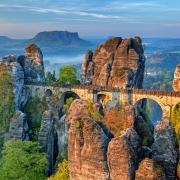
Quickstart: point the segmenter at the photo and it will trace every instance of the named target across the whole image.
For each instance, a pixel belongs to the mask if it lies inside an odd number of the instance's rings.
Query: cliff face
[[[31,45],[25,48],[25,55],[17,57],[15,56],[8,56],[3,58],[3,59],[9,67],[11,73],[13,78],[14,90],[16,109],[18,110],[22,110],[26,103],[30,92],[24,87],[24,83],[29,82],[40,82],[44,81],[44,73],[43,56],[41,51],[35,44],[31,44]]]
[[[38,47],[34,44],[32,44],[25,48],[25,56],[21,56],[18,58],[18,62],[20,63],[23,68],[24,72],[24,81],[27,82],[43,82],[45,77],[44,72],[43,55],[39,47]]]
[[[85,59],[82,65],[82,70],[81,77],[82,83],[87,84],[99,85],[103,86],[118,87],[122,88],[131,87],[141,88],[143,80],[144,74],[144,66],[145,62],[144,51],[142,45],[141,38],[137,37],[129,39],[124,39],[115,37],[108,40],[104,43],[99,46],[95,49],[94,53],[88,50],[86,53]]]
[[[176,67],[174,74],[173,87],[174,91],[178,92],[179,90],[180,92],[180,65],[179,63]]]
[[[107,130],[103,120],[100,122],[93,117],[88,110],[88,102],[83,100],[75,100],[70,108],[67,120],[69,126],[68,133],[68,151],[69,171],[71,179],[88,180],[115,180],[119,179],[128,180],[152,179],[163,180],[167,179],[171,180],[175,179],[178,159],[178,148],[176,139],[173,128],[169,125],[165,125],[163,122],[159,123],[155,129],[154,134],[148,132],[151,128],[151,124],[142,125],[142,119],[139,126],[137,126],[140,116],[136,111],[134,107],[129,105],[124,108],[124,120],[121,124],[123,128],[119,131],[122,131],[114,138],[108,130]]]
[[[111,138],[97,122],[92,118],[90,116],[87,109],[88,103],[82,100],[75,100],[71,106],[69,112],[72,112],[68,115],[67,120],[69,125],[68,136],[68,159],[69,163],[70,179],[75,180],[93,180],[95,179],[100,180],[104,180],[109,178],[109,174],[106,153],[108,144]]]

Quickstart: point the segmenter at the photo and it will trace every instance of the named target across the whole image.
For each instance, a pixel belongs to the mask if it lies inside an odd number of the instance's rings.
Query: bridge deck
[[[29,86],[33,86],[54,87],[74,89],[86,89],[96,91],[116,92],[121,92],[135,94],[139,94],[161,96],[167,96],[176,97],[180,97],[180,92],[169,91],[155,90],[137,89],[130,88],[124,89],[123,89],[116,87],[106,87],[90,85],[82,85],[64,86],[56,84],[48,83],[36,83],[32,82],[34,83],[27,83],[24,85]]]

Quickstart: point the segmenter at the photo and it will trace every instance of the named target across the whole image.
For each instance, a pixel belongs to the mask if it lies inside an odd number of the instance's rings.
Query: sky
[[[74,32],[79,32],[80,36],[86,38],[102,38],[112,36],[119,36],[126,37],[138,35],[142,37],[180,37],[180,0],[106,0],[0,0],[0,35],[4,35],[16,38],[30,38],[40,31],[63,30]]]

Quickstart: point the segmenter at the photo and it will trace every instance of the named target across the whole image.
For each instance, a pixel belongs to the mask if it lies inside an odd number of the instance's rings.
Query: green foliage
[[[4,148],[2,160],[0,166],[0,175],[1,179],[6,180],[12,180],[10,179],[17,180],[44,180],[45,178],[45,173],[47,162],[47,158],[45,153],[42,153],[37,143],[29,141],[12,140],[5,143]]]
[[[37,141],[40,128],[42,119],[42,115],[43,113],[47,108],[47,103],[36,96],[35,97],[31,97],[28,101],[25,107],[25,112],[30,116],[32,116],[32,120],[29,124],[30,131],[29,131],[31,138],[32,141]]]
[[[89,113],[92,118],[98,121],[100,121],[104,118],[103,117],[94,107],[93,109],[93,103],[89,102],[87,106],[88,113]]]
[[[74,100],[75,99],[71,97],[67,99],[66,102],[63,107],[63,110],[66,114],[68,112],[71,105]]]
[[[4,62],[0,64],[0,97],[1,101],[0,106],[0,134],[4,133],[4,132],[8,131],[10,122],[10,120],[12,117],[15,111],[14,93],[13,92],[13,79],[12,75],[11,75],[7,65]]]
[[[75,67],[70,65],[65,65],[64,67],[60,68],[59,73],[59,80],[60,84],[67,85],[73,85],[78,83],[77,77],[76,73],[77,75],[77,71]]]
[[[157,73],[156,76],[153,76],[145,75],[144,85],[142,85],[146,88],[144,89],[153,89],[164,90],[168,91],[172,90],[172,77],[171,72],[162,70],[163,69],[157,70],[157,68],[155,72]]]
[[[49,71],[47,72],[46,73],[45,80],[48,82],[55,82],[56,80],[55,76]]]
[[[64,160],[63,161],[63,162],[59,164],[58,169],[55,175],[54,175],[47,179],[50,180],[69,180],[70,178],[69,177],[68,162],[66,159]]]

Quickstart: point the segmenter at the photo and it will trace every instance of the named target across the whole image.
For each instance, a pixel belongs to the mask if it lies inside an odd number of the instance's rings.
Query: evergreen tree
[[[45,175],[45,171],[47,166],[47,158],[45,153],[42,153],[37,143],[29,141],[12,140],[5,143],[4,148],[3,155],[0,166],[0,179],[7,180],[42,180],[46,179]]]
[[[0,133],[4,133],[4,132],[8,131],[10,122],[10,120],[12,117],[15,111],[14,93],[13,92],[13,78],[11,74],[8,66],[7,66],[5,62],[2,62],[0,65],[0,97],[1,101],[0,106]]]

